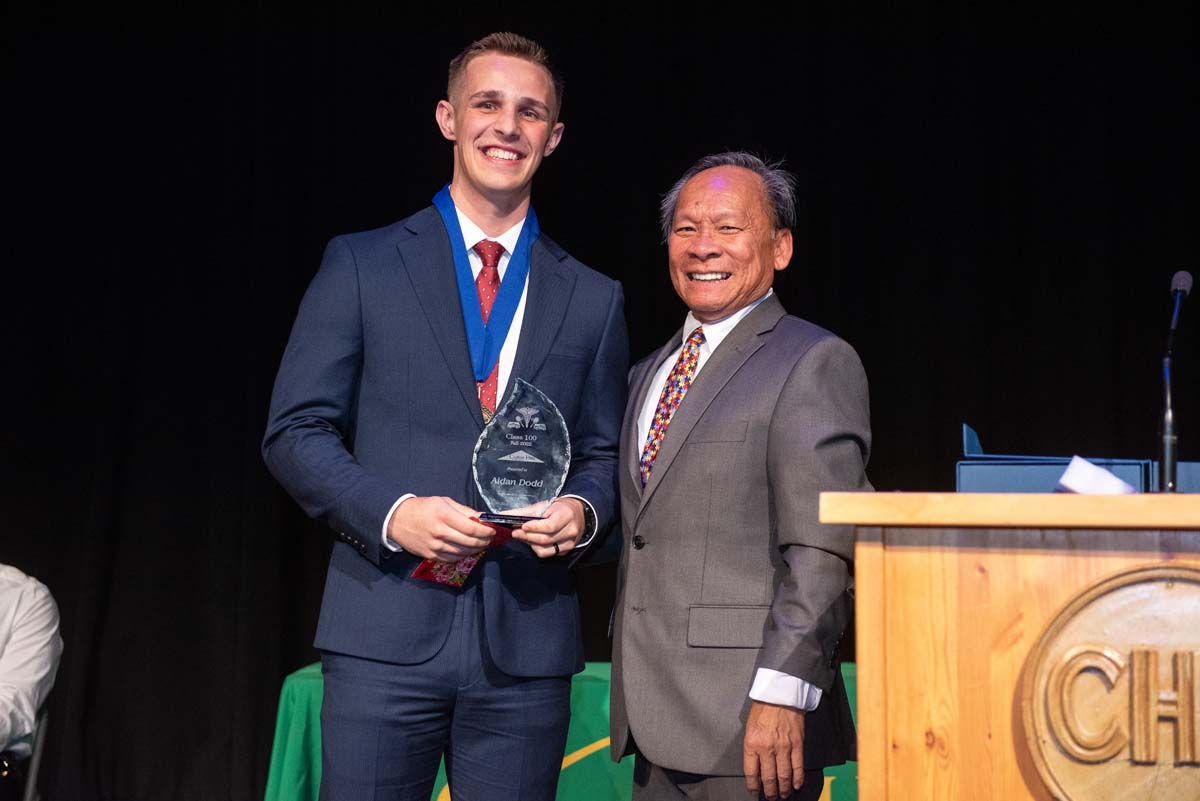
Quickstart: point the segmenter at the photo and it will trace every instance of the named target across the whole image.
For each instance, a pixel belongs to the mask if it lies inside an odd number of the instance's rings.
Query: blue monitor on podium
[[[1071,457],[1025,456],[990,454],[984,452],[977,432],[964,422],[963,427],[963,459],[956,463],[956,491],[964,492],[1054,493],[1059,479],[1071,461]],[[1152,492],[1158,485],[1158,466],[1155,461],[1144,459],[1087,458],[1090,462],[1109,471],[1133,487],[1138,492]],[[1177,485],[1180,492],[1200,492],[1200,462],[1179,462],[1177,468]]]

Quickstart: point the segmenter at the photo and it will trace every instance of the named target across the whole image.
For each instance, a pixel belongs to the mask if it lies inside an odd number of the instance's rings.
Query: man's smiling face
[[[700,172],[686,183],[678,196],[668,243],[670,276],[677,293],[699,321],[708,322],[723,319],[760,298],[772,285],[774,272],[786,268],[792,254],[792,234],[787,228],[774,230],[764,194],[762,179],[751,170],[733,166],[722,166]]]
[[[529,198],[532,180],[543,158],[553,152],[561,136],[563,125],[556,122],[557,108],[551,76],[545,68],[526,60],[493,52],[487,52],[473,58],[467,65],[454,97],[437,105],[437,120],[444,136],[455,142],[455,158],[452,184],[456,201],[474,205],[482,201],[495,205],[508,206]]]

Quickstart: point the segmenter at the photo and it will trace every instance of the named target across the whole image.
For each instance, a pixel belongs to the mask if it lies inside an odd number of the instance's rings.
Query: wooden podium
[[[971,801],[1157,799],[1200,801],[1200,495],[1091,496],[1048,494],[823,493],[820,510],[821,522],[856,524],[859,798],[863,801]]]

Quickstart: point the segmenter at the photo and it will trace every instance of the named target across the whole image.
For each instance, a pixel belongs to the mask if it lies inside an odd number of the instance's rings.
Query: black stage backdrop
[[[996,452],[1153,457],[1161,398],[1159,372],[1173,271],[1197,266],[1197,81],[1195,8],[1132,5],[1126,14],[988,12],[970,3],[912,2],[886,13],[804,4],[790,15],[674,8],[624,16],[581,7],[558,15],[477,13],[448,4],[435,24],[399,12],[361,16],[335,10],[275,12],[253,3],[209,5],[202,18],[97,11],[95,17],[19,0],[9,3],[5,54],[5,387],[3,510],[0,558],[44,579],[59,600],[67,649],[54,694],[45,787],[51,800],[254,799],[262,795],[280,679],[316,657],[311,641],[331,536],[305,518],[265,472],[258,450],[271,384],[298,302],[331,235],[388,224],[425,205],[450,173],[450,151],[432,121],[448,59],[471,38],[508,27],[543,40],[566,71],[565,141],[538,176],[535,203],[546,230],[580,259],[624,282],[634,358],[646,354],[681,323],[655,220],[657,197],[694,158],[712,151],[741,147],[784,159],[798,176],[802,207],[795,259],[776,287],[788,309],[838,332],[859,349],[871,380],[875,444],[869,471],[878,490],[951,490],[963,420]],[[1200,460],[1199,299],[1192,298],[1176,348],[1182,458]],[[582,576],[589,658],[606,659],[611,567]]]

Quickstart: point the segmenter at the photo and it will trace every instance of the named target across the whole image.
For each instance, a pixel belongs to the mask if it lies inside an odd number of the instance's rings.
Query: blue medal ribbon
[[[497,361],[519,304],[529,270],[531,248],[540,233],[538,221],[532,205],[528,209],[525,222],[506,268],[505,274],[490,312],[488,324],[484,324],[476,288],[465,243],[455,207],[447,184],[433,197],[433,204],[441,216],[450,240],[474,376],[477,382],[485,381]]]

